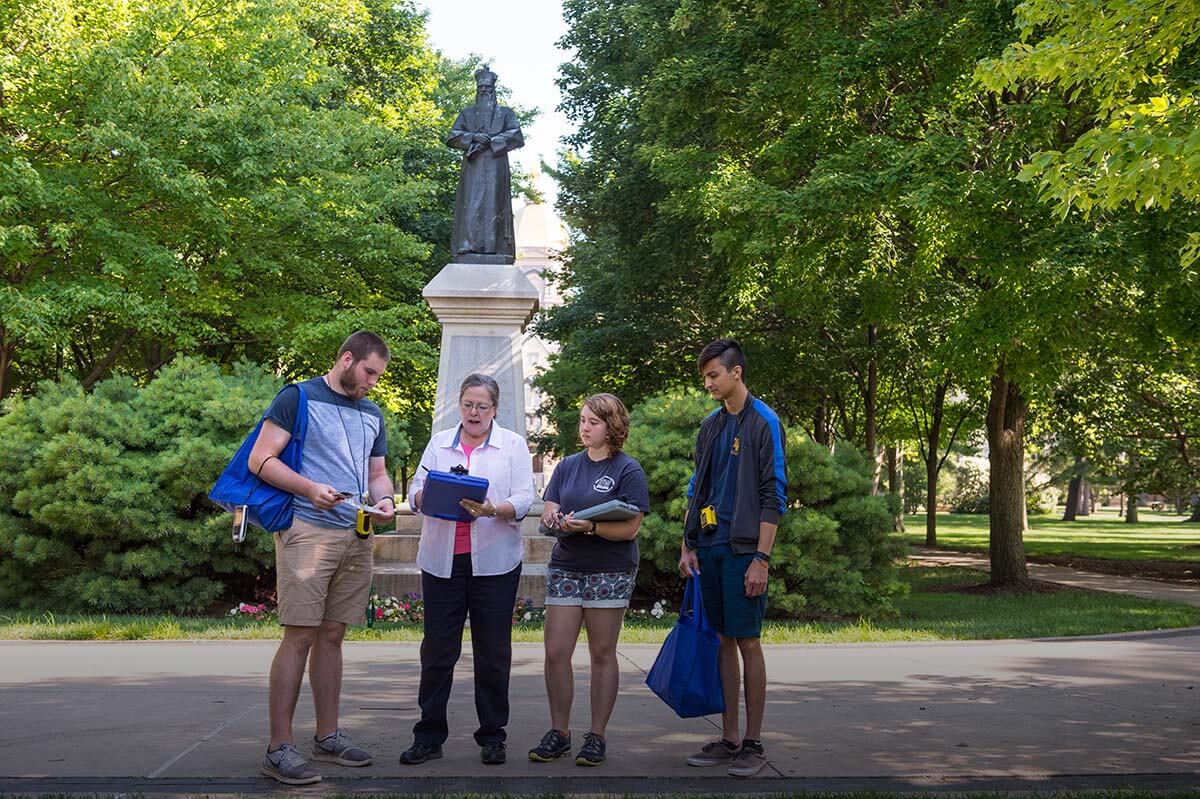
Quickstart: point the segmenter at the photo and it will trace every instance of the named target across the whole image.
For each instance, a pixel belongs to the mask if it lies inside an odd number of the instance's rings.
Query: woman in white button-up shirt
[[[418,700],[422,717],[414,727],[414,744],[401,755],[401,763],[415,764],[442,757],[441,746],[449,735],[446,712],[455,665],[461,653],[462,633],[468,614],[471,620],[475,681],[475,696],[480,725],[475,734],[484,764],[504,763],[506,730],[509,713],[508,689],[511,660],[512,614],[519,582],[523,552],[520,524],[535,499],[531,456],[525,438],[494,423],[500,394],[494,378],[473,373],[460,386],[460,426],[434,435],[427,446],[409,490],[413,508],[419,512],[427,469],[446,472],[459,465],[467,468],[469,474],[488,479],[488,492],[483,504],[462,500],[476,520],[464,523],[424,517],[417,562],[421,569],[425,615]]]

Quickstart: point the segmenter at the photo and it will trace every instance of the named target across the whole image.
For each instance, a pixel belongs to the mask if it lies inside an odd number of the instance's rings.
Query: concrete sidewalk
[[[1084,640],[769,647],[770,688],[765,742],[772,767],[758,780],[736,780],[717,770],[686,767],[683,757],[720,733],[717,719],[678,720],[642,683],[658,647],[622,645],[622,693],[608,732],[610,760],[600,769],[580,769],[571,758],[549,764],[530,763],[525,754],[548,726],[539,645],[517,645],[514,659],[508,764],[481,766],[471,733],[475,726],[468,646],[464,651],[451,704],[451,735],[444,759],[416,767],[401,766],[396,758],[411,740],[418,675],[418,647],[412,644],[348,643],[342,722],[375,756],[375,766],[359,770],[320,765],[326,781],[302,792],[588,792],[661,791],[691,793],[802,790],[978,790],[1200,786],[1200,629]],[[258,793],[280,788],[255,773],[266,742],[266,672],[276,644],[269,642],[131,643],[54,643],[0,642],[0,792]],[[586,649],[577,652],[576,704],[572,724],[577,746],[588,721]],[[297,715],[297,737],[311,736],[312,710],[306,686]]]
[[[1200,588],[1190,585],[1096,573],[1068,567],[1047,564],[1027,563],[1030,578],[1090,590],[1118,593],[1147,598],[1200,606]],[[909,559],[922,564],[960,566],[990,573],[990,562],[987,555],[924,547],[912,547],[909,551]]]

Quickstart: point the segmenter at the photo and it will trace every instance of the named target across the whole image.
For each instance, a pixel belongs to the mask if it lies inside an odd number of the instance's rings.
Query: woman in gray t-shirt
[[[649,510],[648,488],[642,467],[621,449],[629,431],[629,413],[617,397],[602,392],[586,399],[580,411],[579,436],[586,449],[566,458],[556,467],[544,494],[545,508],[541,524],[562,531],[548,567],[547,584],[544,664],[552,727],[529,753],[531,761],[547,762],[571,753],[569,719],[573,696],[573,673],[571,660],[581,627],[586,625],[593,672],[591,678],[591,726],[576,757],[577,765],[598,766],[605,760],[605,730],[616,699],[619,682],[616,645],[634,585],[638,561],[637,535],[643,514]],[[574,513],[617,498],[637,507],[642,513],[626,521],[590,521],[574,519]]]

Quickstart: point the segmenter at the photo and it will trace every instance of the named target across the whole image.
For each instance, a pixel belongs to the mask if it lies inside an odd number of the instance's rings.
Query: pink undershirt
[[[454,555],[468,554],[472,551],[471,536],[471,522],[457,522],[455,534]],[[460,441],[460,443],[466,456],[467,466],[469,469],[471,456],[476,447],[468,445]]]

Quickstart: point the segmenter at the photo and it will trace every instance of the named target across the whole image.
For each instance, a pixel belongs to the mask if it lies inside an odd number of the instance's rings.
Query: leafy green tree
[[[0,32],[0,274],[0,396],[31,389],[41,377],[74,376],[88,389],[112,371],[147,379],[179,353],[193,353],[228,364],[242,356],[272,364],[287,375],[306,375],[326,366],[342,337],[358,326],[378,330],[394,347],[393,375],[405,376],[384,391],[395,408],[413,419],[429,412],[439,330],[419,294],[447,243],[457,161],[441,140],[463,92],[446,84],[462,70],[440,59],[425,42],[422,16],[410,2],[277,0],[157,0],[133,5],[105,0],[39,0],[5,7]]]
[[[1045,197],[1065,212],[1074,207],[1086,212],[1132,207],[1138,209],[1167,208],[1180,201],[1195,208],[1200,201],[1200,82],[1196,79],[1200,69],[1200,11],[1194,4],[1148,0],[1083,4],[1059,0],[1025,0],[1014,8],[1019,37],[998,56],[981,63],[978,76],[994,91],[1021,91],[1031,87],[1057,86],[1086,107],[1097,123],[1058,145],[1040,152],[1024,166],[1023,177],[1036,180]],[[1200,252],[1200,235],[1193,223],[1184,253],[1184,267],[1189,267]],[[1192,271],[1191,289],[1198,288]]]
[[[809,421],[816,441],[850,440],[875,457],[882,435],[923,440],[928,462],[941,463],[928,420],[907,435],[900,425],[906,407],[929,420],[948,395],[978,409],[988,441],[992,578],[997,585],[1026,583],[1022,538],[1026,513],[1026,426],[1054,392],[1077,353],[1107,358],[1107,331],[1127,323],[1130,310],[1147,322],[1176,307],[1182,333],[1196,316],[1178,305],[1187,284],[1169,264],[1188,231],[1179,219],[1155,217],[1133,223],[1111,215],[1054,214],[1020,173],[1033,155],[1074,140],[1094,127],[1098,101],[1062,89],[993,91],[975,81],[978,63],[1001,54],[1019,33],[1008,7],[981,0],[913,5],[861,2],[828,7],[792,0],[765,3],[575,0],[565,5],[578,62],[563,71],[567,110],[579,120],[578,154],[562,164],[563,209],[577,232],[567,258],[571,302],[544,321],[542,331],[563,343],[560,359],[543,381],[557,407],[573,407],[587,385],[616,386],[632,399],[690,380],[689,354],[716,334],[735,333],[751,354],[750,382],[791,419]]]

